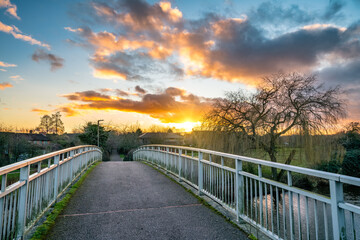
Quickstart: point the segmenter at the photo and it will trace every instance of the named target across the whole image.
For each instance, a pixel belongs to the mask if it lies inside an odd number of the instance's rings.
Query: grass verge
[[[80,178],[70,189],[67,194],[63,197],[63,199],[55,204],[53,209],[49,214],[43,224],[38,227],[34,233],[31,238],[31,240],[46,239],[46,237],[50,230],[54,225],[56,219],[66,206],[73,195],[76,191],[81,185],[87,176],[100,162],[97,162],[90,167]]]

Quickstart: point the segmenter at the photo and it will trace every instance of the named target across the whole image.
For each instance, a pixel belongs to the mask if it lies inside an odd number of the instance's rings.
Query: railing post
[[[293,240],[294,238],[294,227],[293,210],[293,196],[292,191],[289,190],[288,192],[289,210],[290,232],[290,239]],[[287,176],[288,186],[291,187],[293,186],[292,175],[291,171],[287,171]]]
[[[344,198],[343,197],[343,183],[332,180],[329,180],[330,184],[330,188],[331,208],[332,217],[333,235],[333,239],[346,239],[345,218],[344,210],[343,209],[338,207],[338,202],[343,202]]]
[[[24,238],[24,234],[26,222],[27,202],[28,187],[29,179],[29,165],[26,166],[20,169],[20,181],[25,181],[25,183],[19,190],[19,198],[17,226],[17,239],[22,239]]]
[[[55,157],[54,155],[54,163],[56,166],[54,169],[54,200],[56,199],[58,194],[59,176],[59,167],[60,155],[56,155]]]
[[[181,178],[182,166],[182,155],[181,157],[182,153],[182,149],[179,149],[178,161],[179,161],[178,169],[179,169],[178,173],[179,177],[179,182],[181,182]]]
[[[166,163],[166,168],[165,166],[166,170],[166,173],[168,173],[169,165],[169,147],[167,147],[166,150],[166,155],[165,159]]]
[[[263,226],[263,185],[262,181],[259,180],[259,185],[258,183],[259,189],[259,221],[261,226]],[[258,177],[261,178],[262,178],[262,166],[260,165],[258,165]],[[256,202],[255,204],[257,204]]]
[[[240,222],[240,217],[243,213],[244,207],[244,195],[243,197],[244,191],[243,176],[238,173],[241,172],[242,172],[242,161],[238,159],[237,158],[235,162],[236,174],[235,178],[236,182],[236,205],[237,221]],[[223,164],[223,157],[222,159],[222,166]]]
[[[203,165],[201,161],[203,158],[203,153],[199,151],[198,156],[198,194],[201,195],[202,195],[203,183]]]

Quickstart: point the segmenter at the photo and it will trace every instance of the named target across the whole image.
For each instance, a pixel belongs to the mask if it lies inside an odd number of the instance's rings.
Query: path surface
[[[123,161],[123,158],[122,160],[119,154],[118,154],[116,150],[113,150],[111,155],[110,156],[110,161]]]
[[[72,198],[62,214],[58,218],[55,225],[47,239],[83,239],[87,240],[98,239],[246,239],[246,235],[208,208],[200,204],[198,200],[180,186],[150,167],[139,162],[101,162],[88,176]]]

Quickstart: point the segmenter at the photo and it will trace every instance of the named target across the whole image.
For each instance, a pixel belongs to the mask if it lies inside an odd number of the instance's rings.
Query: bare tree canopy
[[[280,136],[285,134],[291,129],[298,127],[308,130],[313,130],[317,131],[324,130],[328,125],[335,124],[341,118],[345,116],[344,104],[340,96],[341,93],[339,88],[323,89],[322,85],[317,85],[316,76],[312,75],[308,76],[296,73],[286,74],[279,73],[263,77],[263,81],[262,85],[258,87],[255,93],[240,91],[230,92],[226,94],[226,98],[215,101],[213,108],[206,117],[205,124],[213,130],[239,132],[246,135],[253,142],[258,144],[269,154],[271,161],[276,162],[276,141]],[[286,163],[290,164],[295,152],[291,152]],[[274,171],[272,176],[275,177]]]

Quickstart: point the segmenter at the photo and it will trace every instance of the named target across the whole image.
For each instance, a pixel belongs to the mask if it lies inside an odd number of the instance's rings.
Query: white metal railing
[[[198,190],[199,195],[204,194],[216,201],[226,209],[236,214],[238,221],[243,220],[255,226],[271,238],[282,239],[360,239],[360,207],[356,204],[349,203],[344,198],[343,185],[360,187],[360,179],[342,175],[266,161],[252,158],[202,149],[178,146],[158,145],[146,145],[138,148],[134,153],[134,159],[148,161],[176,175],[179,179],[191,185]],[[328,194],[319,194],[293,186],[293,179],[295,174],[320,179],[326,183]],[[287,178],[286,182],[275,181],[262,175],[266,167],[268,171],[272,168],[285,171]],[[244,164],[255,166],[252,171],[243,168]]]
[[[102,152],[98,147],[86,145],[84,146],[79,146],[66,149],[36,157],[9,165],[0,168],[1,183],[0,200],[0,239],[23,239],[25,234],[43,214],[56,200],[67,187],[90,165],[94,162],[102,159]]]

